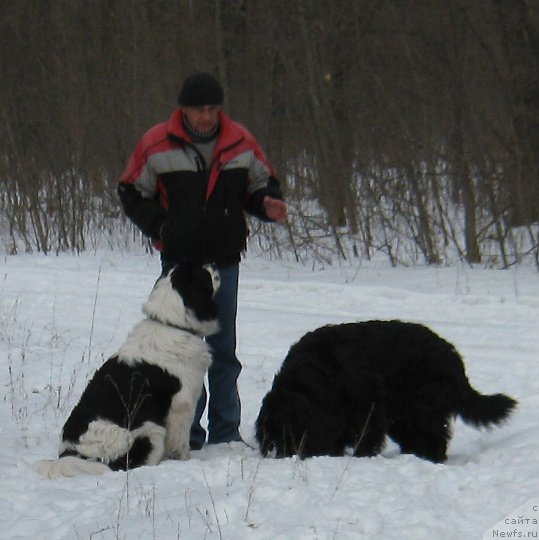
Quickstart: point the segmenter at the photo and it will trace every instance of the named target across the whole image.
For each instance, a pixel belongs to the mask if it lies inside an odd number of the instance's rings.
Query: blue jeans
[[[214,444],[241,440],[239,429],[241,417],[241,407],[237,384],[237,380],[241,371],[242,367],[236,356],[236,325],[239,270],[239,263],[224,267],[217,267],[220,274],[220,287],[215,297],[218,308],[219,333],[205,338],[212,351],[212,363],[208,372],[208,393],[204,387],[197,405],[194,419],[191,429],[190,442],[192,448],[201,448],[206,438],[206,432],[200,423],[207,404],[208,404],[208,443]],[[168,270],[172,266],[169,262],[162,259],[162,268]]]

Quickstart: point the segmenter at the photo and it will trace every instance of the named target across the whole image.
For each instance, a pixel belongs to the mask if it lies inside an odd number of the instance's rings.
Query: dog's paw
[[[185,451],[175,451],[168,457],[171,459],[176,460],[185,461],[190,459],[189,450]]]

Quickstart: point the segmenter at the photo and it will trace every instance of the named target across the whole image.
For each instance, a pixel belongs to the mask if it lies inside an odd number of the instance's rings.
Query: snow
[[[519,400],[519,408],[505,426],[489,431],[476,431],[457,420],[447,463],[439,466],[399,452],[397,446],[389,442],[382,454],[373,458],[262,459],[255,449],[239,444],[209,446],[193,453],[189,462],[166,461],[158,466],[100,476],[45,480],[33,473],[32,463],[56,456],[61,427],[94,370],[121,345],[131,327],[142,317],[141,307],[158,275],[159,264],[156,256],[100,252],[78,256],[24,255],[4,258],[0,265],[0,539],[202,539],[305,540],[309,539],[457,540],[480,539],[495,524],[539,494],[539,273],[532,267],[514,267],[506,271],[475,269],[462,265],[446,268],[391,268],[374,264],[344,267],[306,267],[290,262],[272,261],[250,256],[241,265],[238,355],[244,367],[240,380],[242,403],[242,435],[254,447],[253,425],[261,402],[290,345],[308,331],[325,324],[357,320],[397,318],[424,323],[455,344],[464,357],[471,383],[483,393],[505,392]]]

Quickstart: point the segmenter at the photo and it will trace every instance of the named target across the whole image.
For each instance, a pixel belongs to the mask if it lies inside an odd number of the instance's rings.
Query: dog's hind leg
[[[133,443],[128,453],[116,459],[108,464],[111,469],[115,471],[132,469],[146,464],[147,455],[151,452],[152,446],[149,437],[138,437]]]
[[[147,438],[151,445],[151,449],[146,455],[145,460],[143,464],[148,465],[158,465],[165,457],[165,449],[166,431],[165,427],[154,423],[154,422],[147,421],[139,428],[135,432],[136,439],[143,438]],[[130,451],[133,452],[133,446]]]
[[[147,420],[142,426],[131,432],[133,439],[133,443],[126,454],[109,463],[109,467],[113,470],[124,470],[131,469],[145,465],[157,465],[164,458],[165,438],[165,428]]]

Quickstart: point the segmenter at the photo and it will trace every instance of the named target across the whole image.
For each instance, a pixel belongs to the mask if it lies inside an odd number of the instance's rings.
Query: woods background
[[[0,0],[0,230],[5,252],[85,250],[107,239],[113,248],[120,230],[139,238],[122,216],[115,185],[138,139],[150,126],[171,116],[182,79],[196,69],[211,71],[220,78],[225,89],[225,110],[253,132],[278,170],[291,210],[287,228],[251,223],[258,246],[274,255],[336,259],[388,257],[392,264],[442,264],[454,257],[504,268],[525,258],[539,262],[539,3],[535,0],[121,0]]]

